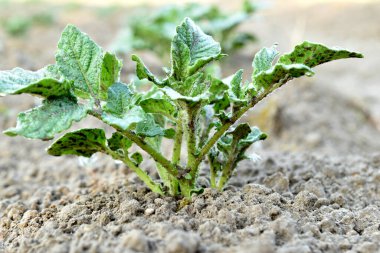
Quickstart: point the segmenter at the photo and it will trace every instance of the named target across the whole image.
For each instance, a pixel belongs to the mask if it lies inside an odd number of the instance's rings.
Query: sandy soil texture
[[[20,171],[24,167],[23,173],[12,167],[12,161],[6,160],[8,166],[1,169],[1,192],[0,211],[2,215],[0,222],[0,231],[10,252],[67,252],[240,252],[378,252],[380,235],[380,171],[380,155],[343,157],[279,154],[267,154],[259,164],[243,164],[227,190],[222,193],[207,189],[204,194],[195,197],[187,207],[178,210],[179,202],[169,197],[163,198],[150,192],[137,181],[133,174],[123,175],[124,167],[115,167],[111,161],[99,163],[91,169],[80,168],[71,160],[61,159],[59,169],[54,158],[39,166],[13,162]],[[207,187],[207,179],[203,179],[204,183]]]
[[[278,1],[260,13],[241,29],[253,29],[261,41],[235,56],[226,73],[232,73],[238,68],[245,68],[248,77],[253,53],[257,48],[279,42],[281,52],[288,51],[295,44],[304,39],[338,45],[363,52],[366,59],[341,61],[317,68],[315,78],[298,80],[276,92],[252,111],[246,120],[257,125],[270,134],[271,138],[249,151],[258,153],[262,159],[256,163],[248,162],[241,163],[236,174],[225,191],[221,193],[208,189],[207,163],[199,181],[206,189],[204,193],[195,197],[189,205],[179,210],[179,200],[153,194],[126,168],[101,155],[93,162],[78,162],[78,158],[68,157],[57,158],[48,156],[43,152],[49,143],[8,137],[0,134],[0,252],[50,252],[54,253],[77,252],[163,252],[176,253],[237,252],[262,253],[277,252],[323,253],[328,252],[371,253],[380,252],[380,75],[376,67],[380,65],[380,15],[380,3],[375,1],[327,1],[304,5],[296,1]],[[94,10],[70,6],[71,15],[62,7],[53,7],[57,16],[54,26],[33,28],[25,38],[8,38],[0,27],[0,69],[8,69],[17,66],[36,69],[53,61],[55,46],[62,28],[69,22],[77,24],[102,45],[109,45],[124,19],[125,9],[118,9],[109,17]],[[0,98],[0,130],[15,125],[15,114],[32,106],[36,101],[26,96]],[[93,126],[94,122],[89,120],[74,127]],[[23,15],[28,11],[13,7],[16,12]],[[28,12],[38,11],[39,5],[34,4]],[[1,16],[11,15],[9,11],[1,9]]]

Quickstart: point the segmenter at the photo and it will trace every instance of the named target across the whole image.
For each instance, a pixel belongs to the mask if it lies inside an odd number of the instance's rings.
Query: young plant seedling
[[[247,158],[244,153],[254,143],[268,137],[256,127],[250,127],[247,123],[235,124],[245,113],[272,92],[294,78],[313,75],[313,67],[326,62],[346,58],[362,58],[362,54],[309,42],[305,42],[295,47],[294,51],[280,56],[275,47],[262,49],[254,56],[252,81],[243,83],[243,70],[238,70],[228,83],[202,71],[206,65],[225,56],[221,51],[220,44],[207,35],[187,17],[177,28],[171,43],[171,66],[162,80],[151,72],[137,55],[131,57],[136,63],[136,73],[139,79],[148,79],[153,85],[150,91],[144,92],[137,92],[133,84],[124,84],[119,80],[121,63],[113,53],[105,52],[86,35],[70,24],[66,27],[59,41],[55,64],[34,72],[19,68],[0,72],[0,94],[11,95],[26,93],[44,98],[42,105],[19,114],[16,127],[3,132],[10,136],[20,135],[32,139],[50,140],[54,138],[57,134],[70,128],[73,122],[77,122],[90,115],[113,127],[114,133],[109,138],[103,129],[83,129],[65,134],[54,142],[47,151],[52,156],[73,155],[88,157],[99,151],[125,163],[152,191],[160,194],[190,198],[192,194],[203,191],[196,185],[201,163],[207,158],[209,162],[211,187],[222,190],[228,181],[240,161]],[[131,148],[134,143],[155,161],[160,180],[155,181],[147,172],[140,167],[143,157],[140,153],[131,153]],[[161,143],[164,138],[172,140],[173,146],[170,159],[161,154]],[[181,150],[187,151],[187,160],[181,159]]]
[[[127,54],[134,50],[147,50],[152,51],[162,58],[169,59],[170,43],[176,32],[176,27],[185,17],[189,17],[201,27],[205,33],[212,36],[220,42],[224,53],[231,53],[256,40],[254,34],[237,31],[237,28],[251,17],[256,10],[256,6],[248,0],[244,0],[242,10],[234,12],[234,14],[226,14],[216,5],[209,5],[193,3],[182,5],[169,5],[161,8],[149,16],[145,15],[146,11],[144,8],[144,19],[141,19],[141,15],[134,15],[129,17],[128,26],[122,29],[111,47],[115,52],[123,54]]]

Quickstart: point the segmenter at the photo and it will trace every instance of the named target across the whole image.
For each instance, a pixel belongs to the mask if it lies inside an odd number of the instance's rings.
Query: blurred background
[[[334,62],[318,67],[315,76],[294,81],[277,91],[249,113],[246,118],[251,124],[259,126],[271,136],[254,151],[267,150],[282,152],[307,152],[342,155],[379,152],[380,145],[380,0],[299,0],[225,1],[176,1],[172,0],[150,1],[113,1],[57,0],[53,1],[31,0],[18,1],[0,0],[0,70],[18,67],[35,70],[54,62],[55,49],[61,32],[68,23],[74,24],[87,33],[102,47],[115,51],[124,61],[122,79],[125,83],[133,78],[134,64],[129,60],[131,52],[137,52],[154,72],[162,74],[161,66],[169,66],[168,46],[167,37],[171,37],[179,20],[186,16],[195,18],[207,32],[222,41],[222,46],[230,56],[215,69],[221,76],[226,77],[243,68],[248,81],[252,71],[251,64],[254,54],[263,46],[269,47],[276,43],[280,52],[284,53],[305,40],[346,48],[363,53],[365,58]],[[2,130],[15,125],[17,112],[30,108],[37,101],[27,96],[0,98],[0,126]],[[14,156],[13,147],[25,144],[36,150],[37,157],[46,155],[40,147],[49,145],[38,141],[29,142],[21,138],[14,139],[0,134],[1,159]],[[75,127],[91,124],[91,120]]]

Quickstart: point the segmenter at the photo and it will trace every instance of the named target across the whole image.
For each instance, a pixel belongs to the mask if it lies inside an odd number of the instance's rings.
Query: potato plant
[[[193,3],[189,3],[184,5],[170,5],[162,7],[151,15],[146,16],[146,8],[143,15],[142,13],[129,17],[128,22],[129,25],[121,30],[111,47],[116,53],[127,54],[134,50],[149,50],[161,57],[168,58],[170,49],[170,43],[176,32],[176,25],[186,17],[189,17],[201,27],[205,33],[214,37],[215,39],[220,41],[223,52],[227,53],[231,53],[243,47],[256,39],[253,34],[244,32],[238,32],[237,29],[241,24],[249,19],[256,10],[255,5],[248,0],[243,1],[242,10],[231,14],[226,14],[216,5],[209,5]]]
[[[280,56],[275,47],[264,48],[256,54],[253,60],[253,73],[250,81],[243,81],[243,70],[238,70],[228,81],[224,81],[204,71],[205,66],[226,56],[222,52],[220,44],[204,32],[188,17],[177,28],[171,43],[171,62],[164,78],[156,77],[137,55],[133,55],[132,59],[136,64],[136,73],[139,79],[148,79],[152,84],[150,91],[140,92],[136,90],[133,83],[125,84],[120,79],[121,61],[112,53],[106,52],[86,35],[73,25],[68,25],[63,32],[59,42],[56,57],[56,63],[37,71],[30,71],[19,68],[0,72],[0,94],[5,95],[14,95],[26,93],[43,98],[42,105],[19,114],[16,126],[3,132],[10,136],[20,135],[32,139],[51,140],[59,133],[70,128],[73,122],[79,121],[90,115],[111,126],[115,131],[108,137],[104,129],[85,128],[65,134],[53,142],[47,151],[52,156],[73,155],[91,157],[94,153],[102,152],[124,163],[154,192],[159,194],[190,198],[192,194],[203,191],[196,185],[201,163],[208,159],[211,187],[223,190],[239,162],[247,158],[245,151],[254,143],[268,137],[256,127],[250,127],[247,123],[236,123],[246,112],[275,90],[294,78],[313,75],[313,67],[326,62],[346,58],[362,58],[361,54],[337,48],[329,48],[323,45],[307,42],[297,45],[292,52]],[[132,145],[136,145],[155,161],[160,180],[155,180],[140,166],[144,156],[138,152],[131,152]],[[173,143],[171,157],[165,157],[161,151],[163,139],[168,139]],[[181,156],[182,150],[188,154],[185,160]],[[165,150],[169,146],[165,143]]]

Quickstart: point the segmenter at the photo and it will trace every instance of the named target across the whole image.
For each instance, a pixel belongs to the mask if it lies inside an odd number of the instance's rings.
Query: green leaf
[[[311,68],[323,63],[338,59],[349,58],[362,58],[363,56],[358,53],[336,48],[329,48],[323,45],[309,42],[305,42],[300,45],[296,46],[293,52],[284,55],[279,58],[278,63],[272,67],[272,63],[277,54],[276,50],[272,48],[272,49],[265,48],[256,55],[253,64],[255,70],[253,74],[253,88],[247,91],[256,95],[257,92],[261,92],[265,90],[270,92],[286,83],[288,80],[306,75],[310,76],[314,74]]]
[[[252,65],[254,69],[253,76],[254,76],[263,71],[265,71],[269,70],[272,66],[275,59],[278,55],[279,53],[276,48],[276,46],[274,46],[270,48],[264,48],[259,51],[255,56]]]
[[[201,101],[205,101],[209,99],[210,95],[210,93],[208,92],[204,92],[204,93],[193,97],[189,96],[185,96],[179,93],[173,89],[169,87],[166,87],[162,88],[162,90],[169,98],[173,100],[177,100],[191,102],[196,103]]]
[[[238,34],[231,34],[228,39],[222,44],[222,48],[227,52],[230,52],[235,51],[242,48],[250,42],[253,42],[257,40],[257,38],[253,35],[249,33],[240,33]]]
[[[173,39],[171,46],[171,56],[172,62],[173,76],[176,80],[180,80],[181,81],[186,79],[189,75],[189,68],[191,61],[191,56],[189,47],[181,39],[179,36],[175,36]]]
[[[122,67],[122,62],[113,54],[106,52],[103,58],[101,73],[100,88],[100,95],[103,100],[106,100],[107,96],[107,92],[110,86],[119,81],[120,72]]]
[[[126,154],[128,153],[128,149],[132,146],[133,142],[118,132],[115,132],[111,135],[113,136],[109,139],[108,140],[108,146],[112,151],[116,151],[121,150]]]
[[[291,53],[281,56],[278,63],[285,64],[296,64],[298,63],[303,64],[311,68],[324,63],[335,60],[347,58],[363,58],[363,55],[359,53],[350,51],[344,49],[336,48],[329,48],[324,45],[305,41],[301,44],[296,46],[294,50]]]
[[[209,162],[210,162],[213,167],[214,171],[217,173],[218,173],[223,170],[222,169],[223,162],[219,160],[220,151],[214,146],[210,151],[208,155]]]
[[[263,133],[258,127],[253,127],[250,129],[250,133],[244,138],[239,141],[238,146],[239,150],[242,150],[247,148],[254,143],[258,141],[264,140],[267,138],[267,134]]]
[[[168,128],[170,129],[165,129],[164,132],[164,137],[165,137],[169,139],[174,139],[176,132],[173,128]]]
[[[132,154],[130,158],[134,161],[135,165],[138,166],[143,162],[143,156],[140,154],[142,153],[136,152]]]
[[[93,97],[94,98],[99,98],[100,84],[100,75],[102,70],[103,56],[103,50],[85,34],[80,31],[79,29],[72,25],[68,25],[63,32],[60,40],[58,44],[58,50],[56,56],[56,60],[59,70],[66,79],[74,81],[74,86],[77,91],[77,95],[83,98]]]
[[[173,119],[175,114],[176,114],[176,107],[169,101],[165,99],[160,99],[151,98],[143,100],[142,100],[139,105],[143,108],[146,113],[156,113],[161,114],[169,118],[169,119]]]
[[[161,87],[166,85],[167,84],[166,80],[161,81],[148,69],[140,58],[136,55],[132,55],[132,61],[136,62],[136,73],[137,77],[141,80],[144,79],[146,79],[156,84],[156,85]]]
[[[223,97],[228,90],[229,88],[229,86],[221,80],[210,75],[209,74],[207,81],[211,84],[208,86],[210,86],[208,90],[210,94],[210,101],[213,101],[223,99]],[[201,93],[205,92],[203,91],[204,92],[199,92]]]
[[[75,100],[65,97],[60,97],[53,99],[48,99],[44,100],[42,105],[38,107],[25,112],[19,113],[17,121],[17,127],[6,130],[4,133],[10,136],[20,135],[32,139],[41,139],[46,140],[54,138],[54,135],[70,128],[73,122],[77,122],[85,117],[89,109],[87,106],[77,104]]]
[[[208,33],[218,34],[219,33],[227,33],[231,31],[231,30],[235,28],[249,17],[250,16],[245,13],[238,13],[233,15],[220,17],[209,22],[208,26],[204,27],[204,30]]]
[[[156,123],[154,118],[152,114],[145,113],[143,109],[138,106],[133,107],[122,115],[118,115],[107,113],[102,113],[102,120],[107,124],[114,126],[123,130],[134,129],[137,135],[148,137],[161,136],[165,136],[165,131],[160,125]]]
[[[219,169],[224,166],[224,164],[230,163],[230,167],[225,168],[233,171],[236,167],[239,162],[245,159],[249,159],[249,157],[245,155],[246,150],[254,143],[258,141],[263,140],[268,136],[259,129],[260,128],[255,127],[251,127],[246,123],[237,125],[239,126],[228,132],[218,141],[217,145],[217,149],[213,150],[209,155],[209,157],[215,169]],[[219,154],[223,154],[223,155],[219,157]]]
[[[281,86],[293,78],[297,78],[305,75],[310,76],[314,74],[314,73],[310,68],[305,65],[299,64],[283,65],[285,64],[277,64],[267,71],[263,71],[258,74],[254,76],[253,83],[254,88],[256,92],[260,92],[268,89],[273,90]]]
[[[108,96],[106,105],[104,107],[104,111],[114,115],[115,116],[121,117],[134,105],[130,103],[133,95],[128,86],[122,83],[114,83],[108,90]]]
[[[249,14],[255,12],[257,8],[257,5],[250,0],[244,0],[243,5],[243,9],[245,13]]]
[[[232,135],[235,140],[240,140],[246,137],[250,134],[251,130],[251,127],[246,123],[242,123],[237,126],[232,130],[226,133],[226,135]]]
[[[201,147],[205,144],[209,137],[210,132],[213,127],[213,119],[215,115],[212,105],[206,105],[200,111],[198,124],[196,124],[196,135],[198,146]]]
[[[144,119],[137,123],[135,131],[137,135],[148,137],[163,136],[165,135],[165,131],[164,130],[160,125],[156,123],[154,117],[150,114],[145,114],[144,117]]]
[[[0,95],[12,95],[26,93],[41,96],[46,98],[62,96],[70,95],[70,83],[64,81],[62,82],[54,78],[52,73],[49,72],[47,68],[42,69],[34,72],[32,71],[25,70],[21,68],[15,68],[8,71],[0,71]]]
[[[182,95],[189,96],[193,97],[199,95],[204,92],[205,87],[204,78],[204,73],[200,72],[198,72],[193,75],[189,76],[184,82],[176,82],[171,85],[172,88],[182,94]]]
[[[127,111],[122,115],[117,115],[109,113],[104,112],[102,115],[102,120],[107,124],[112,125],[110,126],[115,126],[122,129],[122,130],[126,130],[133,126],[137,123],[143,121],[145,118],[145,113],[142,108],[137,106]]]
[[[245,137],[239,140],[237,144],[236,156],[235,160],[236,164],[241,161],[247,159],[251,159],[251,157],[246,155],[245,154],[246,150],[253,144],[256,142],[267,139],[267,134],[263,133],[260,129],[256,127],[252,127],[249,134]]]
[[[243,74],[243,70],[241,69],[236,72],[231,81],[231,90],[235,98],[236,97],[238,99],[243,98],[241,97],[245,94],[242,94],[242,86]]]
[[[189,18],[185,18],[181,25],[177,27],[176,31],[177,33],[174,37],[172,43],[172,62],[173,76],[179,79],[176,80],[184,80],[186,76],[190,76],[210,62],[218,59],[222,57],[220,44],[214,41],[211,36],[207,35]]]
[[[226,110],[230,107],[231,103],[231,98],[226,92],[223,97],[214,102],[214,110],[216,115],[223,113],[225,116],[226,114],[225,110]]]
[[[266,134],[262,132],[259,128],[255,127],[250,127],[247,123],[243,123],[238,125],[233,129],[226,133],[218,142],[217,148],[227,156],[232,151],[236,157],[241,156],[239,155],[244,155],[245,150],[252,144],[260,140],[264,140],[267,136]]]
[[[87,157],[91,157],[95,153],[100,152],[104,152],[107,148],[107,142],[104,130],[102,129],[82,129],[77,131],[68,133],[63,136],[55,141],[47,150],[48,154],[55,156],[70,155],[74,155]]]

